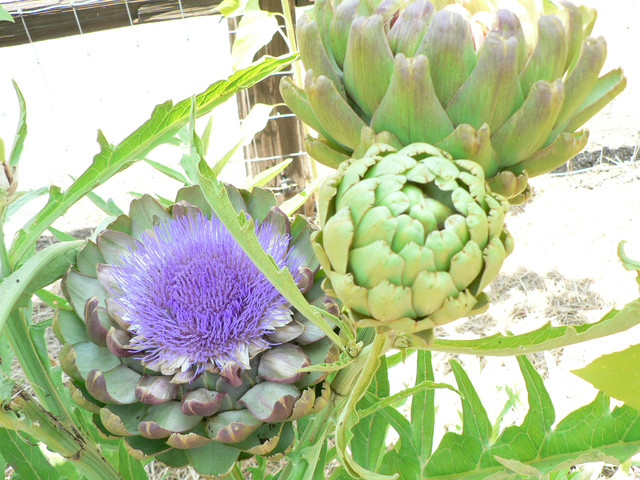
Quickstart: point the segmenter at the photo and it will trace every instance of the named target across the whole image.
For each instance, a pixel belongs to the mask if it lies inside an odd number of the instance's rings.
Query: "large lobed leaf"
[[[627,349],[602,356],[585,367],[571,371],[576,375],[592,384],[604,393],[624,402],[634,408],[640,410],[640,370],[638,366],[640,362],[640,345],[632,345]]]
[[[426,338],[421,338],[417,335],[412,336],[412,347],[436,351],[477,355],[498,356],[511,356],[528,354],[560,347],[595,339],[624,331],[640,323],[640,299],[627,303],[621,310],[613,309],[597,322],[578,325],[559,326],[555,327],[548,323],[536,330],[520,335],[504,335],[499,333],[491,336],[469,340],[458,340],[443,338],[430,339]]]
[[[153,111],[150,119],[117,145],[111,145],[99,131],[98,138],[101,150],[94,158],[90,167],[63,193],[52,187],[49,200],[30,225],[20,231],[11,249],[11,260],[15,266],[32,247],[37,238],[61,215],[72,205],[96,187],[135,162],[144,158],[149,151],[173,138],[176,134],[189,120],[192,99],[185,99],[174,105],[169,101],[157,106]],[[195,98],[196,116],[201,116],[209,112],[239,91],[249,87],[286,66],[296,59],[296,55],[274,58],[268,57],[249,67],[233,74],[229,79],[216,82]]]
[[[481,480],[482,479],[539,478],[548,473],[580,463],[595,461],[623,462],[640,450],[640,413],[629,406],[618,407],[611,411],[609,398],[600,392],[593,402],[569,414],[552,429],[555,413],[550,397],[540,377],[526,357],[520,356],[518,360],[527,388],[529,409],[522,424],[505,428],[495,442],[491,442],[491,424],[479,397],[465,372],[457,362],[450,361],[462,396],[462,433],[448,432],[426,463],[403,450],[402,445],[410,438],[414,438],[423,428],[430,428],[429,421],[422,425],[417,421],[410,422],[411,437],[400,431],[399,447],[389,451],[387,462],[382,462],[389,468],[399,467],[400,479],[411,480],[416,478]]]

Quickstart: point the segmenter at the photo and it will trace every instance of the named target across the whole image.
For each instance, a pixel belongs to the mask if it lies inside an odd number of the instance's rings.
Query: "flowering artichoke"
[[[428,144],[412,144],[398,151],[386,145],[375,144],[363,158],[347,160],[322,186],[319,195],[319,213],[322,230],[312,234],[312,246],[326,274],[325,289],[339,298],[350,310],[352,318],[361,326],[385,327],[411,334],[424,331],[480,310],[487,304],[482,290],[497,274],[505,258],[513,249],[512,239],[503,226],[508,203],[504,198],[487,191],[483,172],[478,164],[467,160],[451,160],[448,154]]]
[[[606,56],[605,39],[589,37],[596,17],[595,10],[575,6],[564,0],[555,3],[530,0],[495,1],[359,0],[316,0],[314,10],[299,21],[298,32],[301,56],[307,71],[303,90],[284,77],[281,84],[282,96],[294,113],[320,134],[317,139],[307,138],[308,153],[324,163],[335,167],[360,147],[363,128],[388,133],[384,141],[398,148],[416,142],[426,142],[450,152],[455,159],[469,159],[481,164],[493,190],[511,198],[526,189],[528,177],[544,173],[565,162],[585,146],[588,133],[575,130],[617,95],[627,83],[619,69],[598,78]],[[507,4],[512,10],[495,7]]]
[[[335,352],[326,336],[291,306],[250,260],[212,211],[198,186],[180,190],[177,201],[168,211],[148,195],[132,201],[129,216],[121,215],[79,253],[76,267],[70,268],[63,280],[63,291],[74,311],[61,311],[53,326],[63,345],[60,355],[61,367],[71,378],[72,398],[93,413],[96,425],[105,435],[124,436],[131,452],[139,456],[154,456],[169,466],[193,465],[201,474],[216,475],[228,473],[237,459],[255,455],[276,455],[285,452],[294,438],[291,421],[321,409],[327,402],[329,389],[321,384],[323,372],[302,373],[298,369],[314,364],[333,361]],[[228,187],[228,193],[237,209],[256,220],[256,234],[261,245],[279,267],[287,267],[310,303],[337,313],[337,304],[323,293],[314,278],[318,267],[309,242],[311,227],[299,216],[292,222],[276,207],[273,195],[257,188],[251,194]]]

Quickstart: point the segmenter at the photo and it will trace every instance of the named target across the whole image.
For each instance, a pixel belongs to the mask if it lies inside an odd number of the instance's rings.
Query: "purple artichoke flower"
[[[78,253],[77,264],[68,270],[61,286],[74,311],[61,310],[54,322],[54,330],[64,345],[60,352],[61,367],[71,378],[71,397],[81,406],[93,412],[95,425],[106,437],[123,436],[130,452],[139,457],[153,456],[169,466],[191,465],[203,475],[226,475],[237,459],[254,455],[277,456],[287,451],[293,440],[292,421],[320,410],[328,401],[329,389],[322,381],[326,372],[299,372],[301,367],[334,361],[338,353],[324,333],[293,308],[255,266],[212,211],[198,186],[180,190],[176,203],[167,210],[148,195],[133,201],[128,215],[121,215]],[[315,278],[319,267],[310,244],[311,227],[300,215],[292,222],[276,207],[273,194],[256,188],[250,193],[226,187],[235,209],[255,220],[258,241],[279,268],[288,268],[308,302],[337,314],[337,304],[320,289],[321,278]]]
[[[256,267],[220,221],[215,217],[208,219],[202,214],[172,218],[166,223],[154,225],[152,231],[143,233],[136,248],[123,258],[120,264],[109,269],[118,286],[108,293],[122,309],[130,331],[134,336],[130,343],[132,351],[143,355],[143,364],[160,369],[163,374],[170,375],[191,370],[195,376],[206,368],[219,367],[222,375],[235,385],[242,382],[239,373],[250,368],[249,359],[273,344],[264,337],[292,321],[292,312],[286,300]],[[272,224],[264,223],[255,229],[260,244],[272,257],[279,268],[286,266],[298,282],[301,277],[300,268],[304,260],[289,250],[289,235],[278,232]]]

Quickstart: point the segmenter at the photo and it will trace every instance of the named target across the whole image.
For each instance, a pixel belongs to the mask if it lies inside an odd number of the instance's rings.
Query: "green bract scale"
[[[63,344],[60,357],[62,368],[71,377],[70,390],[76,403],[94,413],[95,424],[106,436],[125,436],[129,450],[138,457],[153,456],[169,466],[192,465],[201,475],[225,475],[237,460],[255,455],[275,457],[287,451],[293,442],[292,421],[323,409],[330,393],[322,372],[300,373],[300,368],[334,361],[337,353],[324,333],[294,309],[256,267],[213,212],[198,186],[181,189],[174,205],[166,209],[147,194],[132,202],[129,214],[120,216],[78,253],[77,264],[68,270],[61,286],[74,311],[61,311],[54,321],[54,330]],[[254,219],[257,239],[279,268],[287,268],[309,303],[338,315],[338,304],[322,292],[317,274],[319,267],[310,244],[311,226],[299,215],[291,222],[277,207],[272,193],[256,188],[251,193],[226,187],[235,210]]]
[[[281,90],[284,100],[301,120],[318,132],[318,138],[307,138],[307,150],[319,161],[335,168],[354,153],[361,155],[372,142],[359,149],[364,136],[381,135],[376,140],[398,148],[416,142],[426,142],[450,152],[454,159],[471,159],[482,166],[493,191],[510,198],[525,191],[528,178],[548,172],[571,158],[585,146],[588,133],[576,130],[626,87],[626,81],[620,68],[599,77],[606,55],[605,39],[589,37],[596,18],[596,10],[576,6],[566,1],[516,0],[507,1],[347,0],[316,0],[314,8],[298,21],[299,52],[307,72],[303,89],[296,86],[287,78],[282,79]]]
[[[312,245],[327,277],[324,288],[349,307],[352,318],[361,326],[385,327],[407,333],[420,332],[482,310],[488,302],[481,291],[497,274],[505,258],[513,249],[512,239],[504,227],[504,220],[509,204],[504,198],[487,191],[482,170],[476,163],[466,160],[451,160],[448,154],[428,144],[412,144],[399,151],[386,145],[376,144],[362,158],[345,161],[321,188],[319,196],[319,213],[322,230],[312,234]]]

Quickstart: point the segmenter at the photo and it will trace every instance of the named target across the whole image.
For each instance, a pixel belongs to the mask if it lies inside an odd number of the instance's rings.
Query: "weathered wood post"
[[[310,178],[308,157],[304,151],[302,126],[296,117],[286,116],[270,120],[265,129],[256,135],[253,142],[245,148],[245,157],[247,161],[247,173],[251,177],[289,157],[294,160],[281,175],[269,186],[273,187],[278,184],[285,187],[282,191],[282,199],[288,198],[302,190]],[[277,74],[267,78],[257,85],[238,94],[238,111],[241,119],[247,115],[253,105],[260,103],[272,104],[284,102],[279,92],[279,82],[283,75]],[[276,34],[271,41],[257,53],[256,58],[266,55],[277,57],[289,53],[288,47],[280,34]],[[282,4],[280,0],[260,0],[259,5],[262,10],[273,12],[282,12]],[[279,106],[274,109],[272,116],[277,112],[284,115],[292,113],[286,106]],[[295,2],[288,0],[291,16],[295,19]],[[235,30],[237,23],[234,19],[229,19],[229,30]],[[277,17],[283,29],[284,19]],[[234,35],[230,35],[233,42]],[[265,159],[258,161],[254,159]]]

